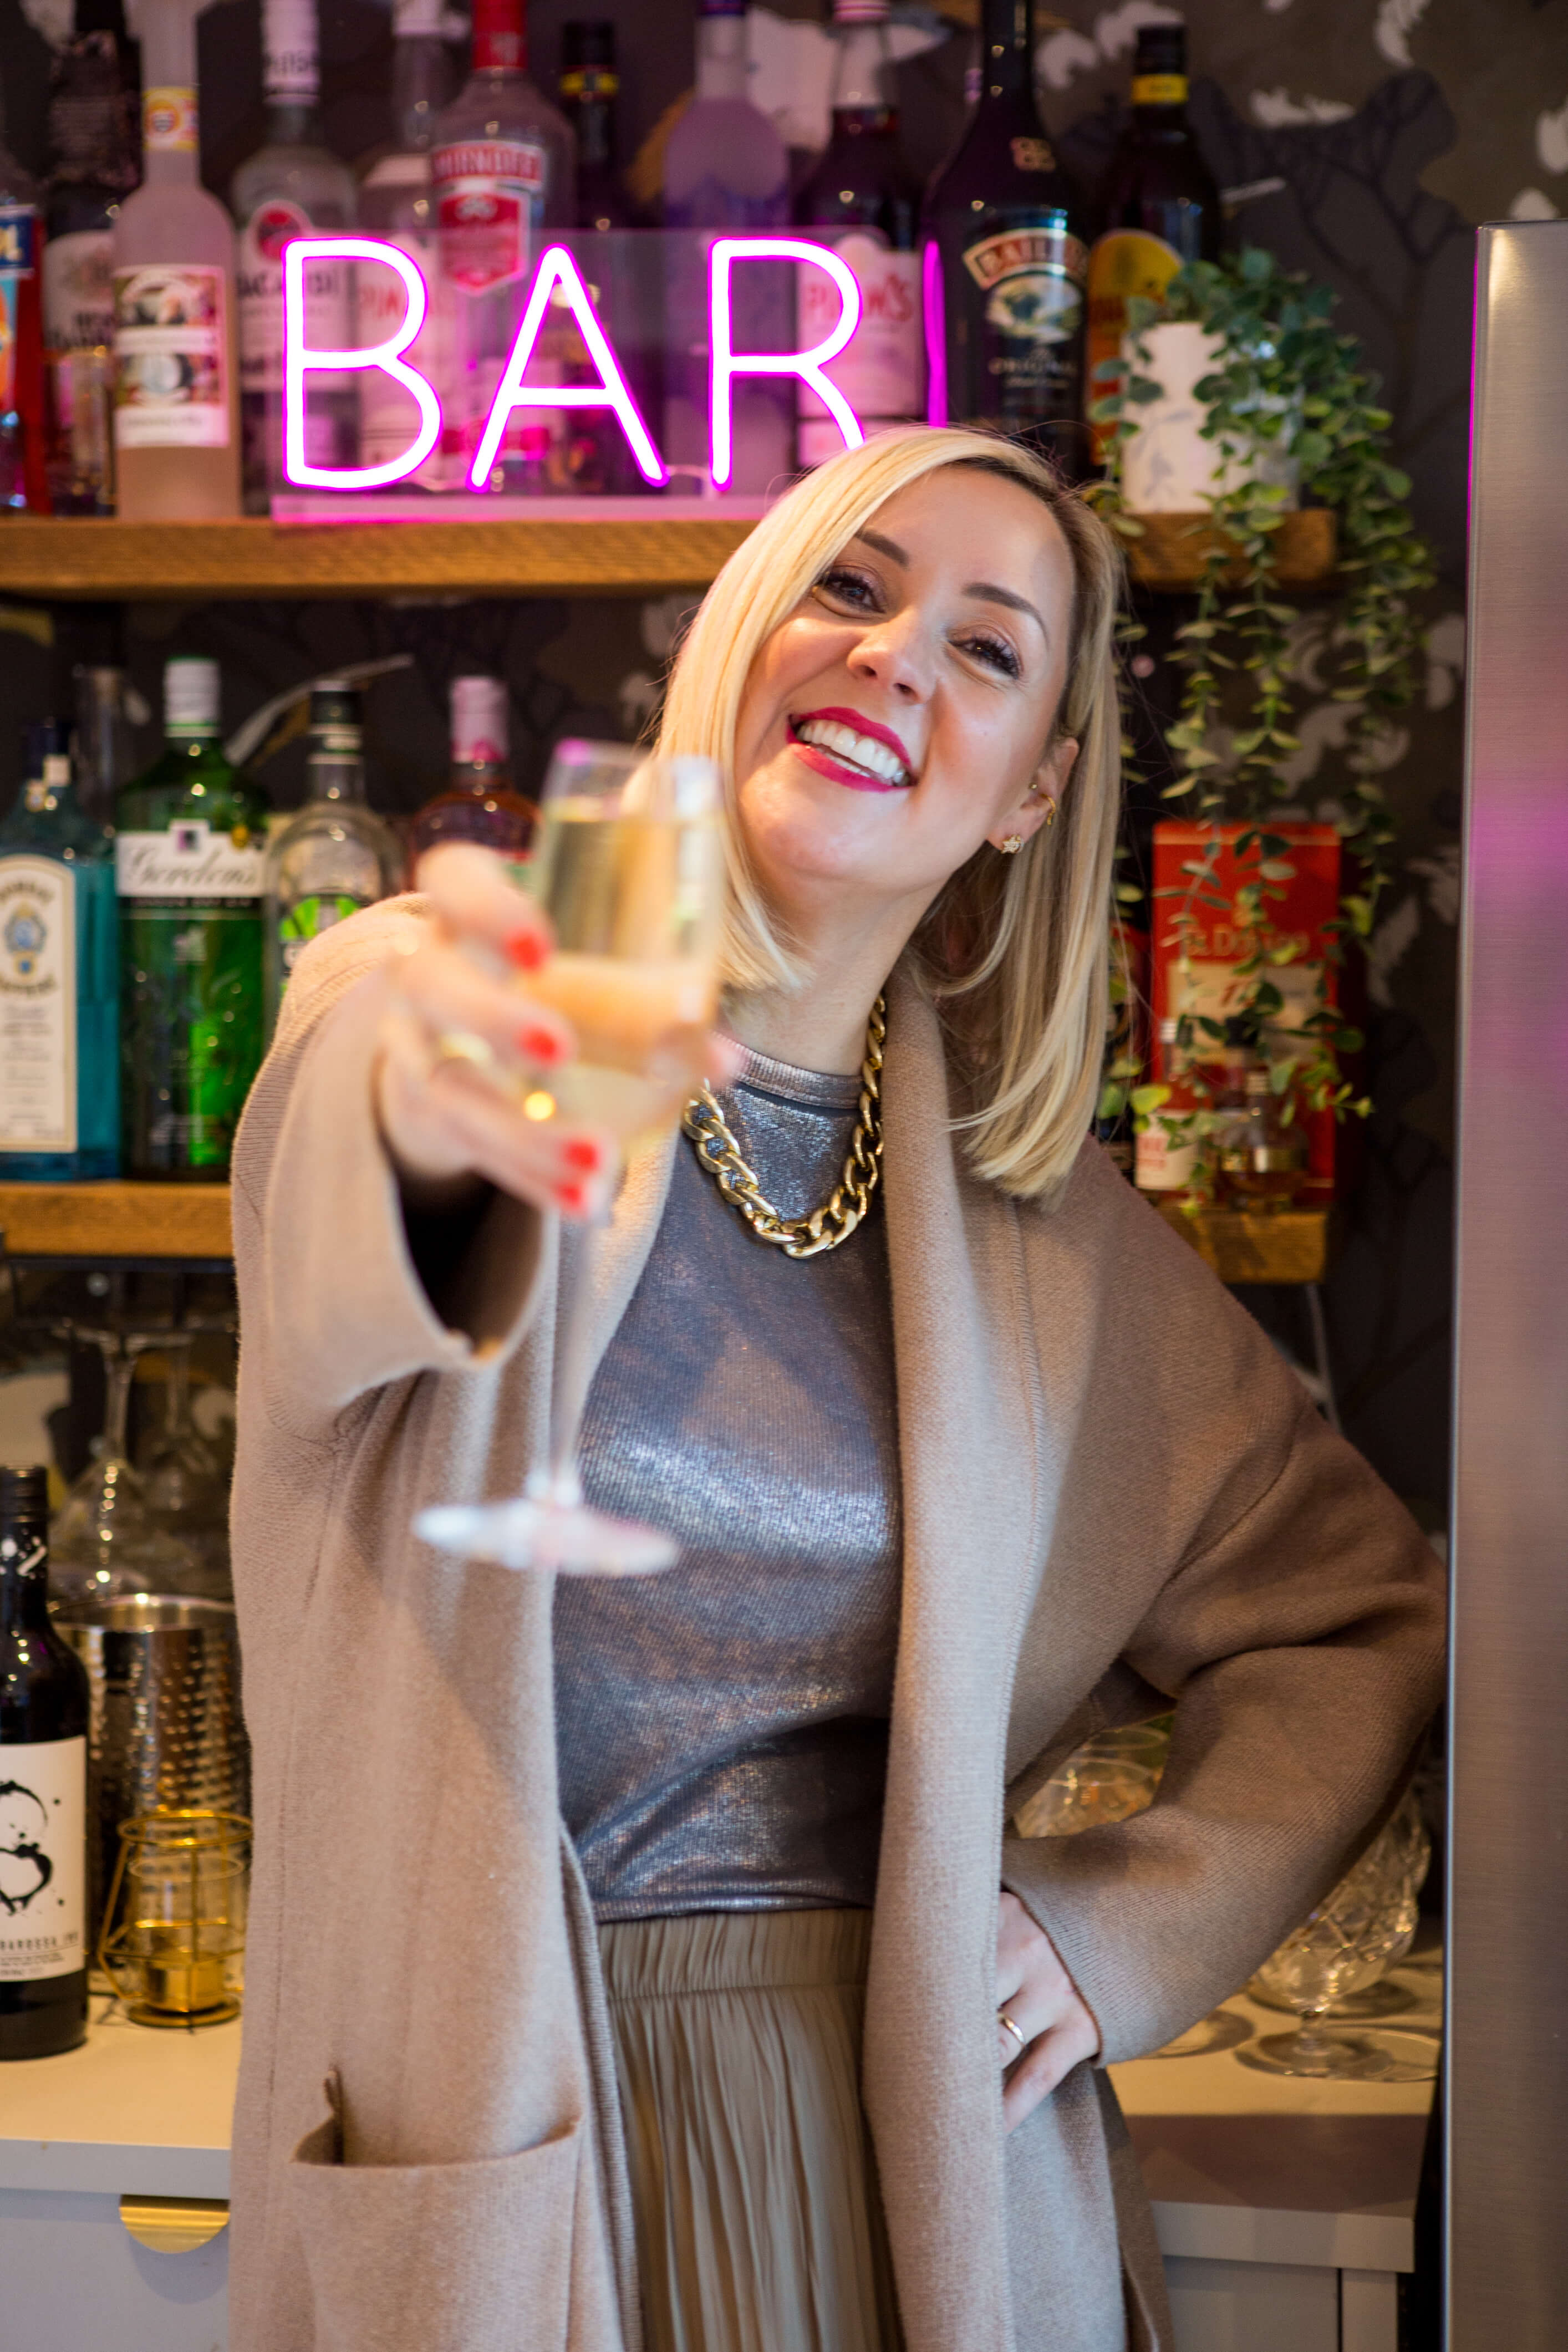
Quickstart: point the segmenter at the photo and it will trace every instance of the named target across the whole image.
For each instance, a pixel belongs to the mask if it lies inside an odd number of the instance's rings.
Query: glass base
[[[1304,2026],[1295,2033],[1267,2036],[1236,2051],[1237,2062],[1261,2072],[1309,2080],[1394,2081],[1417,2079],[1396,2072],[1398,2061],[1381,2041],[1369,2036],[1326,2032],[1321,2027]]]
[[[1330,2004],[1325,2015],[1344,2022],[1370,2023],[1410,2012],[1422,2006],[1419,1994],[1386,1978],[1357,1992],[1347,1994]],[[1274,1993],[1258,1990],[1256,1983],[1248,1988],[1248,1997],[1260,2006],[1289,2014],[1298,2014],[1288,2002]]]
[[[1212,2013],[1150,2055],[1157,2058],[1173,2059],[1220,2053],[1235,2049],[1249,2038],[1251,2029],[1245,2018],[1222,2010]]]
[[[616,1519],[568,1498],[521,1497],[499,1504],[431,1507],[416,1516],[413,1531],[426,1542],[472,1559],[485,1560],[510,1569],[564,1574],[621,1576],[652,1573],[673,1566],[679,1549],[669,1536],[631,1521]]]

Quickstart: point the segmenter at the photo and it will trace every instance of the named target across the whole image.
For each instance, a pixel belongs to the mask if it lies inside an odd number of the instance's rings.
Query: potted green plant
[[[1332,293],[1251,247],[1218,261],[1185,265],[1159,301],[1133,299],[1123,358],[1103,363],[1091,415],[1106,434],[1107,478],[1089,494],[1130,547],[1147,530],[1128,492],[1161,473],[1139,460],[1145,420],[1159,415],[1211,452],[1194,499],[1195,611],[1176,633],[1182,682],[1177,716],[1165,737],[1174,772],[1163,797],[1199,826],[1204,845],[1153,920],[1181,963],[1199,909],[1221,903],[1245,942],[1227,1011],[1267,1059],[1282,1123],[1309,1109],[1366,1115],[1342,1064],[1362,1042],[1331,999],[1326,962],[1311,1010],[1287,1030],[1279,972],[1296,950],[1273,918],[1292,877],[1291,842],[1279,817],[1295,790],[1281,768],[1297,749],[1289,656],[1294,607],[1282,600],[1277,559],[1280,530],[1298,500],[1331,510],[1336,529],[1330,693],[1351,709],[1344,755],[1350,777],[1336,822],[1345,856],[1331,962],[1370,936],[1388,869],[1393,827],[1378,776],[1392,715],[1411,698],[1420,626],[1415,601],[1436,577],[1431,554],[1410,520],[1407,479],[1388,457],[1389,418],[1354,338],[1334,328]],[[1220,1021],[1184,1015],[1178,1045],[1190,1064],[1187,1107],[1176,1112],[1163,1082],[1135,1086],[1124,1055],[1108,1066],[1102,1118],[1130,1108],[1140,1127],[1155,1118],[1192,1154],[1188,1202],[1198,1206],[1215,1194],[1213,1127],[1202,1055],[1224,1038]],[[1157,370],[1156,348],[1165,330],[1167,352],[1190,405],[1184,417]],[[1221,845],[1229,845],[1231,881],[1220,898]],[[1129,646],[1144,633],[1130,615],[1123,631]],[[1175,452],[1192,478],[1192,450]]]

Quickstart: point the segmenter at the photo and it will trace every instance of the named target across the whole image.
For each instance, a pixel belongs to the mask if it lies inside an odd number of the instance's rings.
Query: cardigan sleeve
[[[540,1286],[545,1219],[501,1192],[488,1193],[440,1242],[442,1277],[434,1298],[421,1277],[397,1182],[377,1127],[371,1086],[373,1042],[386,1003],[389,963],[418,943],[425,919],[418,900],[403,898],[351,918],[309,947],[291,975],[277,1037],[251,1092],[237,1141],[233,1171],[235,1244],[247,1372],[265,1385],[269,1411],[293,1434],[321,1441],[344,1410],[367,1392],[422,1370],[458,1371],[491,1361],[517,1345],[532,1315]]]
[[[1176,1701],[1168,1763],[1153,1806],[1131,1821],[1058,1838],[1005,1838],[1003,1879],[1050,1936],[1100,2026],[1106,2063],[1155,2049],[1236,1990],[1333,1884],[1382,1819],[1440,1695],[1444,1626],[1442,1567],[1413,1520],[1358,1454],[1328,1428],[1260,1333],[1188,1250],[1132,1202],[1139,1218],[1128,1266],[1143,1338],[1140,1378],[1130,1382],[1113,1304],[1095,1443],[1122,1446],[1128,1465],[1120,1503],[1098,1515],[1105,1588],[1133,1595],[1109,1671]],[[1160,1419],[1157,1438],[1119,1423],[1115,1390]],[[1140,1579],[1119,1566],[1142,1543],[1152,1556]],[[1168,1361],[1158,1333],[1173,1328],[1180,1343]]]

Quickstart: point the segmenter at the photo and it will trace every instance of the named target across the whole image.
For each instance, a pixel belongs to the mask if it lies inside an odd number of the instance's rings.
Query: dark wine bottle
[[[33,2059],[71,2049],[86,2036],[88,2003],[86,1931],[86,1789],[89,1685],[86,1668],[51,1625],[47,1611],[47,1482],[46,1470],[0,1467],[0,2060]]]
[[[559,89],[560,110],[575,133],[577,142],[577,219],[581,227],[604,232],[633,226],[632,207],[621,186],[618,164],[616,100],[620,88],[616,67],[616,26],[608,20],[571,20],[562,26],[562,68]]]
[[[1102,195],[1102,232],[1094,243],[1089,260],[1086,371],[1086,405],[1113,387],[1114,378],[1096,375],[1100,365],[1118,359],[1127,325],[1129,299],[1136,295],[1158,299],[1184,262],[1218,257],[1223,226],[1219,194],[1187,121],[1186,27],[1176,22],[1140,26],[1137,36],[1131,121],[1115,152]],[[1097,436],[1097,455],[1103,456],[1103,435]]]
[[[1077,190],[1059,167],[1040,121],[1033,90],[1033,0],[983,0],[980,98],[954,153],[932,180],[925,209],[925,275],[931,421],[983,424],[1030,443],[1076,478],[1086,468],[1088,446],[1080,412],[1087,244]]]

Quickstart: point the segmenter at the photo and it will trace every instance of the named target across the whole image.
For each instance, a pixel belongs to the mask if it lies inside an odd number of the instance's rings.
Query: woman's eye
[[[816,584],[817,590],[838,602],[868,609],[876,603],[875,584],[865,576],[835,565],[820,575]]]
[[[1004,640],[982,635],[970,637],[962,641],[962,648],[1007,676],[1016,677],[1020,673],[1020,664],[1013,648]]]

